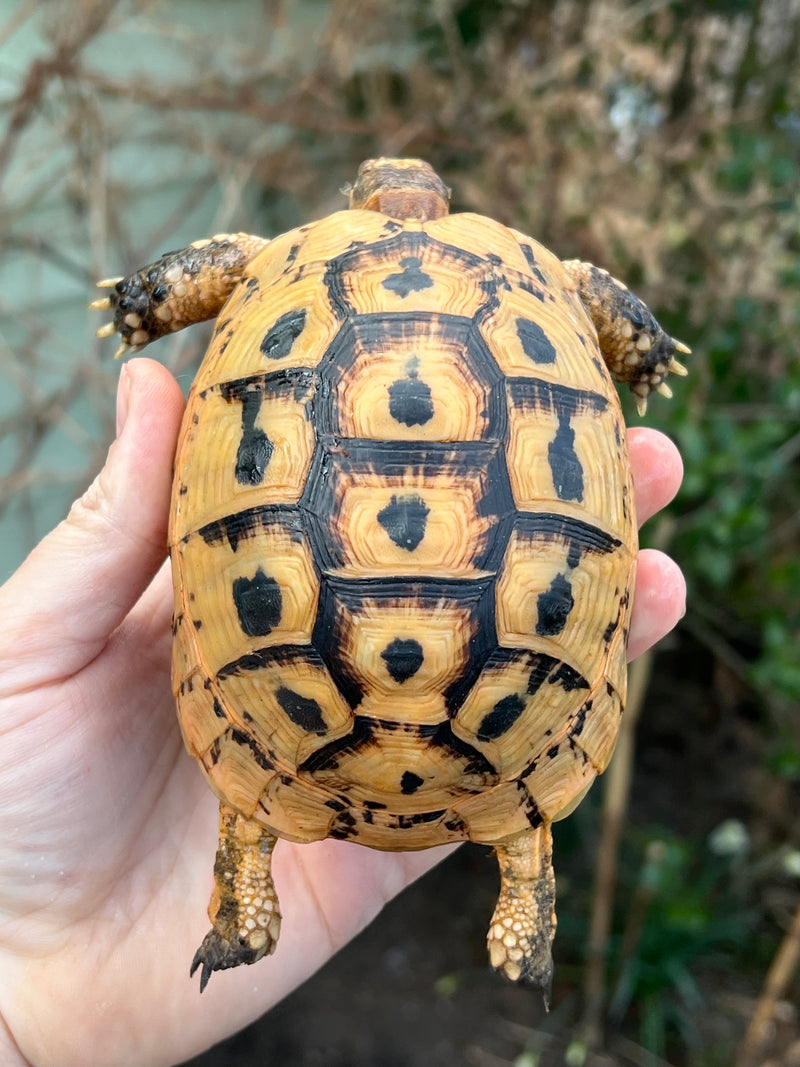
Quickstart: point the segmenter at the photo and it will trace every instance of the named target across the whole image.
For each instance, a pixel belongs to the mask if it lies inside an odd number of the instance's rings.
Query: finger
[[[642,549],[638,556],[636,580],[628,648],[628,659],[635,659],[672,630],[685,613],[686,590],[684,577],[678,565],[662,552],[651,549]]]
[[[660,432],[645,428],[633,428],[628,433],[630,456],[633,471],[636,511],[640,525],[672,500],[680,487],[683,474],[682,460],[676,447],[670,439]]]
[[[167,370],[153,361],[139,358],[122,369],[118,393],[118,435],[97,478],[59,526],[42,541],[0,592],[0,611],[4,620],[4,638],[0,652],[0,660],[9,659],[9,669],[29,675],[31,661],[37,662],[37,680],[42,681],[71,674],[93,659],[152,579],[166,555],[168,514],[174,452],[184,403],[179,385]],[[3,683],[14,684],[7,673]]]

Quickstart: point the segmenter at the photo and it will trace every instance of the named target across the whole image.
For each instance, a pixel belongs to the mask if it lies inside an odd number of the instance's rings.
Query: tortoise
[[[605,271],[580,260],[562,261],[533,239],[478,214],[449,214],[449,191],[431,167],[421,160],[381,158],[362,163],[346,209],[271,239],[224,233],[169,254],[127,277],[101,281],[111,294],[90,306],[115,312],[99,336],[121,333],[120,356],[194,322],[217,317],[214,336],[190,393],[176,453],[169,540],[175,591],[173,683],[183,738],[221,804],[209,932],[190,965],[204,988],[212,972],[259,960],[276,947],[281,922],[270,862],[277,838],[303,843],[332,836],[384,850],[420,849],[465,838],[495,847],[502,884],[487,938],[492,967],[549,993],[556,919],[551,824],[572,811],[610,759],[626,697],[626,650],[638,538],[624,424],[613,380],[629,383],[642,414],[653,389],[669,397],[668,373],[686,374],[674,353],[690,351],[663,330],[643,302]]]

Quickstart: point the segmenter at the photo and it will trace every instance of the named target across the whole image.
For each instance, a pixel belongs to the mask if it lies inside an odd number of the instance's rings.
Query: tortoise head
[[[356,181],[350,192],[350,208],[373,210],[397,219],[412,219],[429,220],[448,215],[450,191],[428,163],[417,159],[378,158],[363,162],[359,169]]]

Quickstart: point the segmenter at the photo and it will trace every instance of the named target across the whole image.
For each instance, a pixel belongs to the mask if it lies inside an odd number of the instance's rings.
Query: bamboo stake
[[[602,816],[602,828],[599,842],[584,984],[584,1011],[580,1030],[588,1050],[599,1047],[602,1039],[602,1022],[605,999],[605,982],[606,962],[621,835],[628,803],[634,755],[635,726],[646,695],[652,668],[653,656],[650,650],[630,665],[627,703],[614,756],[606,774]]]
[[[800,907],[798,907],[791,924],[780,945],[766,975],[763,987],[744,1037],[738,1051],[736,1067],[754,1067],[759,1060],[759,1054],[763,1049],[769,1036],[769,1025],[773,1018],[777,1004],[784,996],[800,959]]]

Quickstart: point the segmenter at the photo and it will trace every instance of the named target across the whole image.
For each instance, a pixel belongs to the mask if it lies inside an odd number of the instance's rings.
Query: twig
[[[736,1067],[754,1067],[760,1060],[760,1054],[769,1036],[769,1026],[774,1016],[777,1004],[784,996],[800,960],[800,906],[799,906],[768,970],[762,990],[738,1052],[736,1063]]]
[[[77,29],[72,39],[58,41],[49,57],[35,60],[30,65],[26,79],[13,105],[5,137],[0,145],[0,182],[4,174],[19,137],[38,107],[52,79],[56,77],[76,76],[79,53],[87,42],[101,30],[116,3],[102,0],[91,8],[82,23],[79,18]]]
[[[589,1049],[598,1048],[602,1037],[602,1021],[605,998],[605,971],[621,834],[627,808],[633,764],[635,727],[646,693],[652,668],[653,652],[646,652],[630,666],[627,703],[614,757],[607,772],[603,802],[602,827],[599,843],[584,985],[584,1012],[580,1030]]]
[[[628,804],[635,750],[635,728],[647,691],[653,666],[653,651],[649,650],[631,664],[629,670],[627,700],[615,753],[606,776],[601,825],[584,984],[584,1013],[579,1031],[588,1049],[598,1048],[602,1037],[602,1022],[606,991],[606,962],[621,835]],[[664,515],[656,528],[652,538],[653,546],[665,550],[674,529],[674,522]]]
[[[26,0],[8,20],[4,26],[0,29],[0,48],[17,32],[20,27],[34,12],[38,6],[39,0]]]

